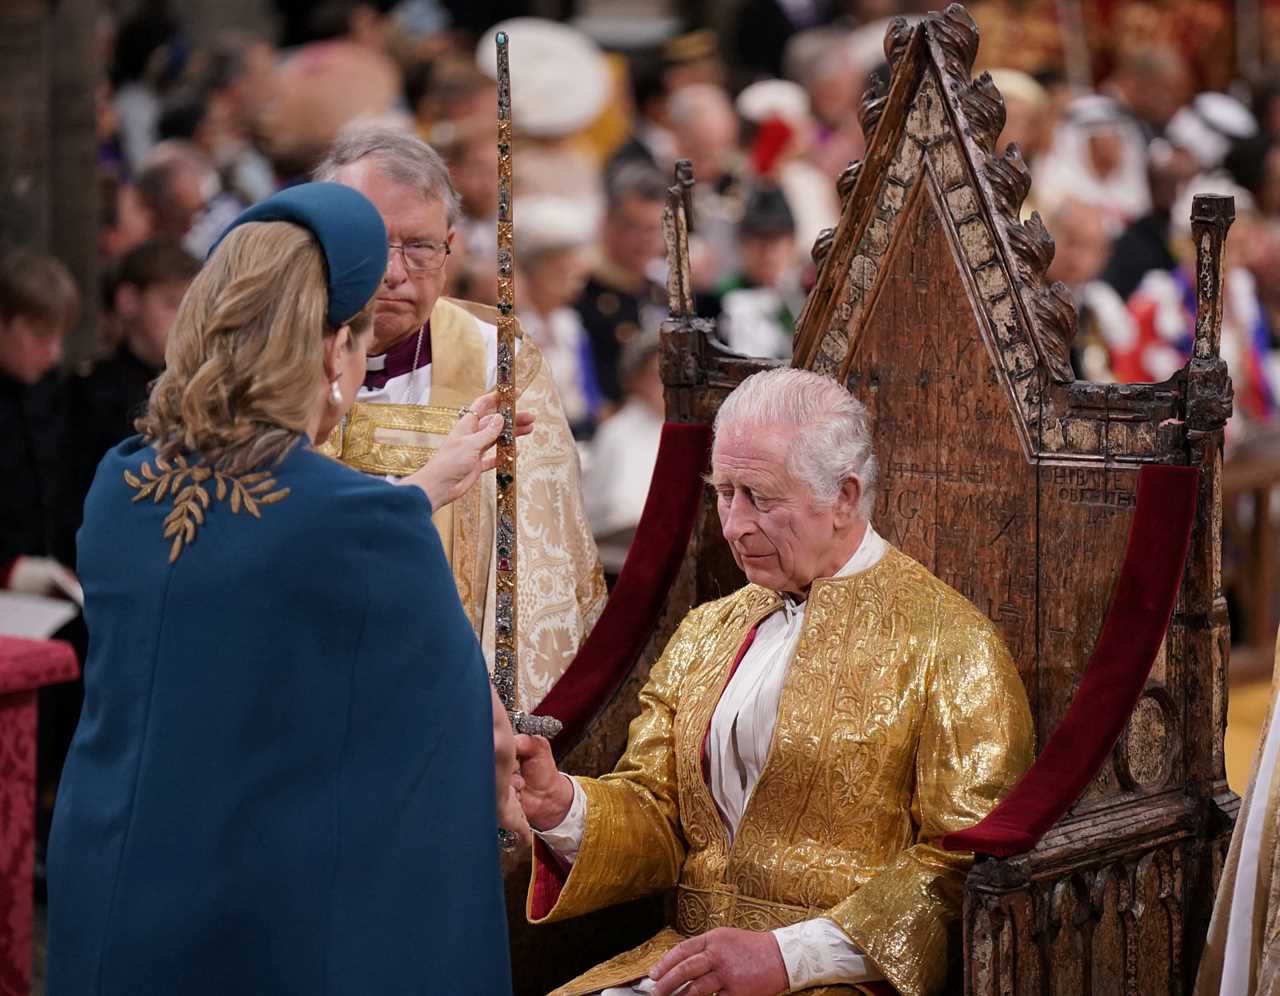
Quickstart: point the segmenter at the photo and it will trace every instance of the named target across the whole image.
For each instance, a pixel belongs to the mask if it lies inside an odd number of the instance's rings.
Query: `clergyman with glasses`
[[[428,460],[465,409],[494,388],[497,375],[497,310],[442,296],[460,206],[446,166],[432,148],[414,136],[381,126],[357,125],[341,134],[314,176],[356,188],[378,207],[388,230],[388,266],[376,300],[376,316],[364,383],[344,424],[330,436],[329,452],[363,472],[394,478],[411,473]],[[517,411],[534,415],[533,432],[519,440],[518,511],[520,591],[518,706],[527,711],[536,706],[567,667],[604,605],[605,589],[596,548],[583,507],[578,458],[550,369],[531,339],[518,340],[514,371],[518,394]],[[433,514],[462,600],[492,670],[495,627],[495,568],[501,537],[495,537],[495,474],[491,471],[462,499]]]

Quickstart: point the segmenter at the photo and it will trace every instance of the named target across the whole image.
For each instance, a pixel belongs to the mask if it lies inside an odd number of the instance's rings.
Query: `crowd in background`
[[[789,357],[793,325],[815,276],[810,246],[840,216],[835,179],[864,149],[856,111],[864,88],[880,73],[887,16],[908,10],[890,1],[748,0],[721,10],[720,24],[689,25],[638,2],[573,23],[531,19],[502,22],[512,35],[517,316],[550,363],[583,456],[588,507],[608,570],[618,570],[645,498],[664,414],[657,331],[666,313],[663,209],[675,160],[692,159],[696,178],[692,254],[698,308],[731,349],[755,355]],[[479,7],[420,0],[275,1],[276,37],[235,32],[195,39],[163,0],[104,8],[98,31],[101,75],[96,88],[101,286],[76,288],[56,261],[10,246],[0,266],[0,369],[5,419],[26,428],[5,462],[6,522],[0,561],[7,585],[39,589],[73,566],[75,514],[101,453],[125,435],[164,359],[165,336],[186,285],[221,229],[243,206],[306,177],[338,133],[356,119],[398,124],[438,148],[451,170],[463,207],[448,261],[448,294],[494,304],[497,196],[494,31]],[[1099,380],[1162,380],[1184,363],[1191,343],[1194,305],[1189,217],[1193,192],[1232,193],[1239,215],[1228,246],[1223,351],[1235,379],[1237,412],[1228,443],[1268,423],[1280,399],[1280,77],[1246,79],[1205,63],[1203,46],[1143,30],[1111,42],[1088,88],[1068,80],[1064,43],[1037,47],[1035,29],[996,2],[972,4],[986,37],[979,59],[1004,95],[1008,120],[1000,143],[1016,141],[1035,178],[1025,211],[1039,210],[1058,244],[1050,275],[1071,288],[1082,319],[1074,358],[1079,376]],[[95,357],[61,371],[59,341],[79,308],[97,312]],[[45,510],[40,536],[26,526],[36,505]]]

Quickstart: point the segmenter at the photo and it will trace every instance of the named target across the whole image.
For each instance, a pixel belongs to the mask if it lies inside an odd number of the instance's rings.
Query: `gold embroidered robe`
[[[536,414],[534,432],[518,440],[517,498],[518,502],[519,707],[533,709],[563,673],[602,610],[606,594],[597,551],[584,510],[577,451],[547,363],[533,341],[522,337],[514,366],[518,409]],[[479,323],[497,324],[496,309],[441,298],[432,311],[429,404],[357,404],[322,450],[359,470],[376,475],[406,476],[427,463],[457,420],[459,410],[491,389],[487,372],[493,347]],[[433,514],[465,610],[480,639],[489,667],[493,668],[495,625],[495,472],[489,471],[467,495]]]
[[[1258,847],[1250,935],[1247,990],[1241,996],[1280,996],[1280,859],[1280,840],[1277,836],[1277,820],[1280,808],[1280,763],[1272,763],[1269,770],[1264,769],[1263,760],[1269,735],[1276,720],[1277,694],[1280,689],[1280,646],[1278,642],[1275,668],[1273,672],[1271,705],[1260,736],[1249,784],[1243,800],[1218,888],[1218,893],[1198,973],[1195,996],[1217,996],[1222,989],[1228,930],[1233,914],[1233,896],[1237,887],[1244,834],[1248,822],[1262,820]]]
[[[949,925],[958,917],[970,855],[945,852],[936,844],[945,833],[977,823],[1010,788],[1032,762],[1034,731],[1023,685],[994,625],[970,603],[900,551],[890,548],[878,564],[859,574],[814,582],[800,640],[786,677],[770,753],[732,846],[701,770],[702,742],[734,661],[750,629],[780,605],[778,594],[754,585],[692,611],[681,624],[641,693],[642,711],[630,728],[627,750],[612,775],[580,780],[589,804],[580,852],[563,884],[544,856],[536,858],[526,910],[533,923],[559,920],[676,886],[676,923],[639,948],[618,956],[557,990],[558,996],[577,996],[640,977],[680,939],[723,925],[763,931],[822,915],[833,919],[905,996],[937,993],[946,982]],[[828,987],[822,992],[850,992],[850,987]]]

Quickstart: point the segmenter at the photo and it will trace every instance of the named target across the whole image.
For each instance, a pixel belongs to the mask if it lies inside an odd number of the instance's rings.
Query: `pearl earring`
[[[340,386],[340,381],[336,379],[331,383],[330,398],[330,402],[333,407],[340,407],[344,399]]]

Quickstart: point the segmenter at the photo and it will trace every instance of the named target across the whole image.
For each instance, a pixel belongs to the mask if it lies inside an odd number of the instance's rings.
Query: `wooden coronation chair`
[[[996,154],[1005,105],[988,75],[970,79],[979,35],[964,8],[954,5],[913,25],[899,18],[886,33],[889,86],[868,92],[860,108],[868,154],[841,176],[842,218],[813,248],[819,276],[797,325],[793,365],[827,373],[846,385],[870,409],[882,477],[873,520],[884,536],[985,610],[1002,631],[1026,686],[1036,723],[1038,760],[1008,798],[979,826],[944,839],[945,846],[979,855],[965,885],[962,959],[951,991],[984,996],[1189,993],[1238,802],[1226,785],[1223,761],[1228,634],[1220,574],[1222,428],[1231,410],[1231,385],[1219,356],[1222,248],[1234,210],[1229,198],[1197,197],[1192,218],[1197,254],[1198,315],[1193,359],[1161,384],[1099,384],[1074,380],[1069,352],[1077,318],[1069,291],[1044,279],[1055,247],[1038,216],[1019,220],[1031,176],[1013,146]],[[567,722],[555,745],[566,771],[600,775],[617,762],[647,671],[685,612],[744,583],[720,533],[712,496],[700,483],[717,405],[745,376],[772,364],[731,354],[716,344],[713,323],[694,318],[687,244],[690,176],[685,165],[669,198],[670,319],[664,330],[663,366],[668,412],[659,465],[636,541],[603,617],[562,680],[537,710]],[[637,903],[564,924],[529,929],[521,920],[528,861],[509,871],[514,963],[520,992],[541,992],[648,935],[657,925],[662,900]]]

